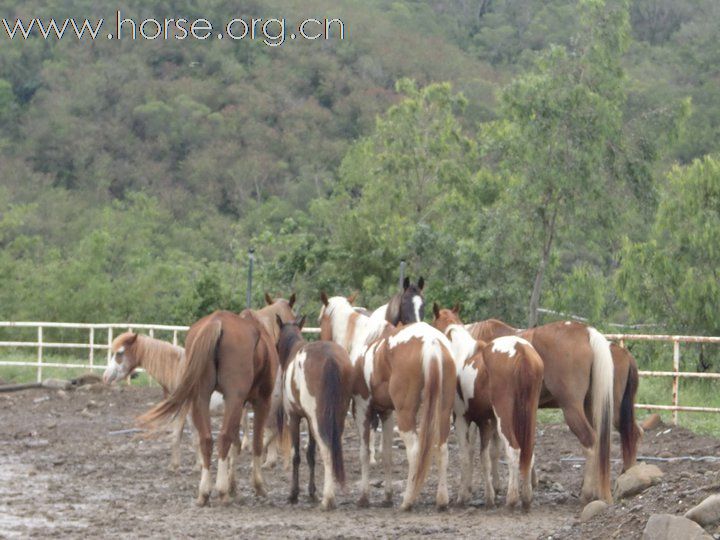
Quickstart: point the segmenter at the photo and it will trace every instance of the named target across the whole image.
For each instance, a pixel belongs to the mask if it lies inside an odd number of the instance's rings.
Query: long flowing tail
[[[342,443],[342,438],[345,416],[347,412],[347,402],[344,396],[340,367],[335,359],[330,358],[326,361],[323,372],[323,387],[324,399],[322,410],[319,410],[318,424],[321,437],[330,450],[334,477],[337,482],[343,485],[345,481],[345,476]]]
[[[596,431],[595,454],[598,467],[597,472],[598,487],[601,497],[608,502],[612,502],[610,483],[610,441],[613,413],[613,390],[614,368],[609,343],[601,333],[589,326],[589,342],[593,352],[593,361],[591,373],[592,379],[592,403],[593,423]]]
[[[516,374],[517,389],[514,396],[513,417],[513,423],[515,427],[515,435],[520,448],[520,473],[523,478],[527,478],[531,470],[534,447],[538,404],[543,381],[544,365],[539,355],[531,345],[521,345],[522,354],[518,358]]]
[[[412,478],[412,495],[413,501],[417,497],[427,477],[432,461],[432,448],[435,441],[439,440],[439,421],[440,413],[438,409],[441,405],[440,393],[442,385],[442,378],[441,369],[442,355],[439,343],[435,342],[430,346],[425,346],[423,352],[424,392],[423,414],[420,422],[419,429],[417,463],[415,474]]]
[[[217,344],[222,334],[222,326],[220,321],[210,320],[198,331],[186,356],[185,368],[176,388],[169,397],[136,419],[140,424],[151,427],[155,427],[161,423],[179,414],[186,415],[197,393],[200,382],[208,364],[214,361]]]
[[[627,351],[623,351],[627,354],[629,363],[627,380],[620,406],[619,425],[623,458],[623,471],[633,466],[636,461],[638,443],[641,436],[641,432],[636,422],[634,405],[639,383],[639,375],[636,362],[633,356]]]

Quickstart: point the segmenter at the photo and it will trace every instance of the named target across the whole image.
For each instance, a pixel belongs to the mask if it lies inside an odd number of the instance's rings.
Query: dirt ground
[[[265,473],[269,496],[259,500],[249,491],[249,455],[243,454],[240,460],[238,495],[230,506],[222,506],[213,498],[210,507],[198,508],[193,504],[199,476],[192,470],[194,455],[186,432],[181,471],[169,472],[169,437],[146,439],[112,432],[133,427],[133,418],[160,398],[159,388],[122,386],[109,389],[96,384],[73,391],[32,390],[0,396],[0,537],[164,537],[316,538],[321,537],[367,538],[421,537],[446,538],[468,537],[493,538],[638,538],[650,514],[662,512],[680,514],[712,493],[720,491],[720,462],[689,461],[655,462],[666,473],[662,483],[629,500],[617,501],[605,514],[585,524],[579,523],[582,464],[569,459],[581,455],[579,445],[564,425],[540,425],[536,453],[540,481],[531,512],[485,509],[478,473],[474,485],[476,497],[468,507],[437,512],[434,507],[435,476],[434,471],[415,510],[404,514],[398,510],[406,468],[404,449],[395,448],[395,508],[382,508],[381,467],[373,467],[371,509],[357,509],[359,471],[356,430],[350,421],[345,436],[346,468],[349,480],[344,491],[338,491],[338,509],[330,513],[322,512],[305,495],[295,507],[285,502],[289,491],[288,474],[280,467]],[[646,434],[639,455],[669,458],[675,456],[720,456],[720,440],[696,435],[686,430],[663,426]],[[458,474],[456,446],[451,436],[449,477],[451,497],[456,493]],[[301,488],[306,489],[306,464],[301,465]],[[613,444],[614,457],[619,457],[616,435]],[[614,477],[619,473],[620,463],[614,460]],[[316,468],[320,487],[323,467]]]

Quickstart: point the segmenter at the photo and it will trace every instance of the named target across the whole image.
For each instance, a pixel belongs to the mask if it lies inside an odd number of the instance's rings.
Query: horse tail
[[[610,484],[610,442],[613,413],[613,389],[614,367],[609,344],[603,335],[594,328],[588,326],[589,341],[593,354],[593,359],[591,372],[592,382],[592,404],[593,424],[596,430],[595,453],[597,463],[598,487],[601,497],[610,503],[612,499]]]
[[[335,358],[327,358],[323,370],[323,405],[319,412],[318,425],[321,438],[330,450],[333,473],[336,481],[343,485],[345,481],[345,475],[342,442],[342,435],[346,411],[344,391],[342,382],[340,366]]]
[[[170,396],[139,417],[138,423],[151,427],[155,427],[160,423],[179,414],[186,415],[192,403],[197,395],[202,376],[210,363],[214,361],[218,342],[222,334],[222,323],[218,320],[210,320],[200,328],[192,342],[186,358],[185,367],[177,386]]]
[[[538,405],[542,385],[544,370],[544,365],[538,353],[529,343],[523,343],[518,348],[521,352],[518,359],[515,376],[516,390],[514,394],[513,413],[513,422],[515,435],[520,449],[520,473],[522,478],[527,478],[532,466]]]
[[[620,406],[619,423],[623,460],[623,472],[636,463],[637,447],[641,436],[641,432],[636,422],[634,404],[639,382],[639,375],[636,362],[630,353],[626,351],[629,360],[628,367],[628,374],[626,383]]]
[[[432,455],[431,449],[435,441],[440,439],[438,435],[441,400],[440,394],[442,386],[441,362],[443,357],[440,342],[434,339],[432,346],[423,346],[424,404],[424,409],[419,427],[418,450],[416,461],[416,471],[412,477],[412,501],[416,498],[429,472]]]

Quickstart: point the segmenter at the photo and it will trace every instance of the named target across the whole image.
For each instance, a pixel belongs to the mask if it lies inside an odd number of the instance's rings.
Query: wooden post
[[[109,326],[108,329],[108,339],[107,346],[108,344],[107,357],[107,364],[110,365],[112,358],[112,348],[113,334],[113,330],[111,326]]]
[[[40,383],[42,382],[42,374],[43,352],[43,330],[42,326],[38,326],[38,348],[37,365],[38,363],[37,372],[37,382]]]
[[[149,330],[149,337],[154,338],[154,329],[152,328],[150,329]]]
[[[677,408],[679,403],[679,376],[678,376],[680,364],[680,359],[679,342],[676,338],[673,342],[673,370],[674,374],[673,379],[673,405],[676,409],[673,410],[673,424],[678,426],[678,412]]]
[[[89,364],[91,368],[93,367],[94,363],[94,327],[91,327],[89,333]]]
[[[174,330],[173,333],[173,345],[177,346],[178,342],[178,337],[177,330]]]

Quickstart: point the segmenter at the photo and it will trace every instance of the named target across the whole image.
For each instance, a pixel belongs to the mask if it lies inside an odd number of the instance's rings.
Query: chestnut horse
[[[408,324],[422,321],[424,317],[424,299],[423,295],[424,283],[424,278],[421,276],[416,284],[411,283],[409,277],[404,277],[403,287],[403,291],[394,295],[388,303],[376,309],[371,316],[384,320],[395,326]]]
[[[360,456],[362,472],[360,506],[367,506],[369,495],[369,436],[372,419],[377,415],[382,422],[383,440],[383,461],[385,476],[385,501],[392,505],[392,467],[393,409],[396,413],[399,431],[405,445],[408,462],[408,478],[401,509],[409,510],[417,498],[430,468],[433,450],[437,444],[438,456],[438,482],[436,503],[439,508],[446,508],[448,501],[447,478],[448,449],[447,445],[456,381],[456,372],[450,344],[444,335],[426,323],[420,322],[396,329],[385,321],[365,316],[355,311],[346,297],[330,297],[321,293],[323,305],[320,313],[321,339],[335,342],[349,351],[355,372],[353,396],[356,421],[360,434]]]
[[[213,443],[209,410],[210,395],[217,389],[225,398],[225,410],[221,429],[218,438],[218,467],[216,488],[222,502],[227,502],[235,488],[234,463],[239,447],[238,435],[243,406],[247,401],[253,404],[255,427],[253,439],[253,486],[257,495],[265,495],[260,463],[263,446],[263,432],[270,405],[278,364],[277,351],[270,345],[266,333],[254,322],[227,311],[217,311],[199,320],[190,327],[186,340],[186,367],[175,391],[166,399],[138,418],[143,425],[153,426],[178,414],[185,414],[191,408],[193,422],[198,433],[203,461],[197,502],[201,506],[207,504],[211,490],[210,465]]]
[[[613,424],[620,434],[623,460],[623,472],[636,464],[637,451],[642,432],[635,419],[635,410],[634,405],[639,383],[639,375],[636,361],[629,351],[615,343],[611,343],[610,347],[614,368],[613,395],[614,407]],[[475,337],[486,341],[501,336],[518,334],[524,332],[496,319],[490,319],[466,326]]]
[[[117,380],[122,380],[141,367],[161,385],[165,399],[176,388],[184,363],[184,349],[167,342],[131,332],[125,332],[114,339],[111,345],[112,355],[102,379],[105,384],[111,384]],[[180,466],[180,444],[186,419],[186,415],[177,415],[173,430],[170,469],[175,470]],[[222,410],[223,400],[221,394],[214,392],[211,398],[211,408],[213,412]],[[198,455],[198,465],[201,459]]]
[[[470,499],[472,480],[472,446],[469,435],[469,426],[474,423],[481,431],[481,452],[485,481],[485,498],[487,507],[494,507],[495,492],[491,471],[490,443],[498,431],[504,446],[509,469],[506,505],[512,509],[520,499],[524,509],[529,509],[532,499],[532,469],[537,411],[543,376],[543,364],[538,353],[525,339],[515,336],[500,337],[488,343],[474,339],[462,324],[458,316],[459,305],[452,309],[442,309],[435,303],[433,309],[434,316],[433,325],[445,334],[451,342],[458,375],[455,403],[455,427],[460,449],[461,475],[458,504],[464,504]]]
[[[305,316],[293,322],[285,324],[279,316],[276,323],[279,330],[278,352],[282,372],[283,404],[294,449],[291,495],[289,501],[297,504],[299,489],[300,439],[300,420],[305,417],[308,425],[309,437],[307,456],[309,470],[309,495],[315,501],[315,452],[318,445],[324,466],[324,486],[321,507],[325,510],[335,508],[335,481],[344,485],[345,477],[342,442],[345,420],[350,403],[353,381],[353,368],[345,349],[332,342],[316,341],[308,344],[300,333],[305,321]]]
[[[586,464],[581,496],[585,502],[596,498],[612,502],[610,482],[610,432],[612,424],[614,392],[613,388],[614,368],[609,342],[596,329],[582,324],[568,321],[552,323],[516,333],[531,343],[540,355],[544,365],[544,381],[540,401],[540,408],[562,408],[567,425],[580,441],[586,458]],[[486,333],[488,325],[484,322],[467,326],[472,336],[482,340],[499,336]]]

